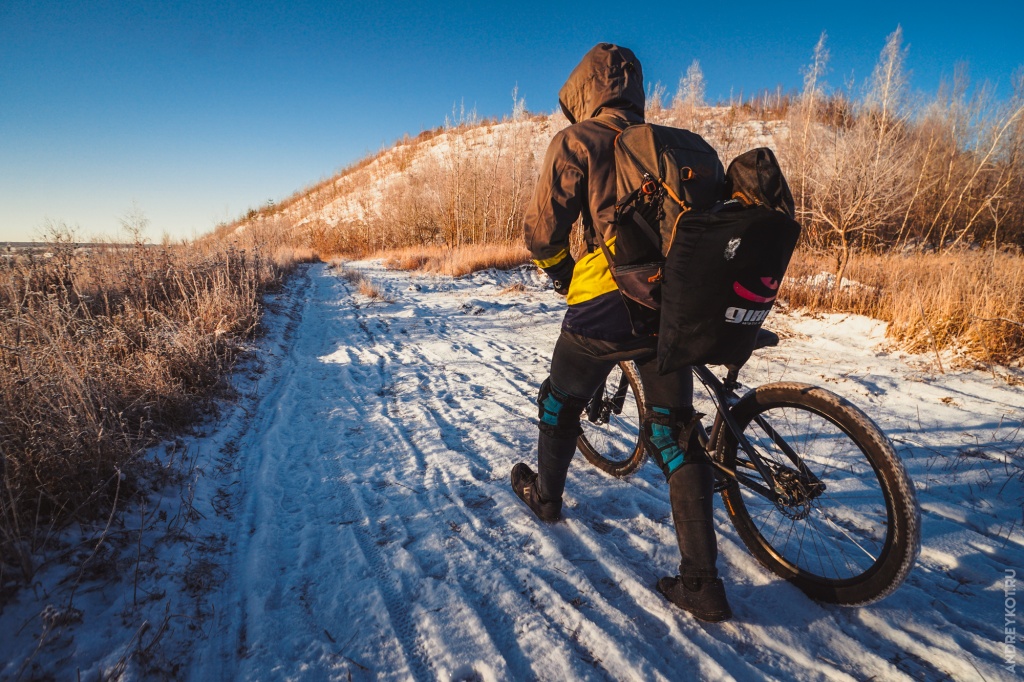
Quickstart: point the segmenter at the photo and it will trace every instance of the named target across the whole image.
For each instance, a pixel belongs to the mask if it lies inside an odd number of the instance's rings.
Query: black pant
[[[612,368],[621,360],[634,360],[638,366],[648,409],[660,407],[680,412],[692,411],[692,373],[688,368],[663,376],[657,373],[656,340],[652,337],[617,343],[586,338],[563,331],[557,341],[553,354],[549,379],[551,390],[568,397],[559,426],[555,429],[541,423],[538,445],[538,490],[543,500],[561,499],[569,466],[576,449],[576,440],[582,408],[601,387]],[[717,546],[712,513],[714,476],[711,465],[702,457],[693,457],[669,476],[669,496],[681,556],[680,575],[692,577],[716,577]]]

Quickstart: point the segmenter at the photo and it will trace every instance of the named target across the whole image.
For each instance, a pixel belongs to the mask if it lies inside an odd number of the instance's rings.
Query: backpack
[[[706,210],[722,197],[726,188],[725,173],[716,151],[699,135],[687,130],[651,124],[636,124],[620,130],[615,142],[617,200],[613,221],[616,228],[614,255],[602,239],[598,240],[609,264],[609,268],[629,311],[634,333],[644,335],[657,332],[665,254],[672,243],[680,219],[688,212]]]
[[[611,271],[629,311],[635,334],[658,334],[658,367],[662,375],[692,364],[742,365],[753,351],[757,333],[773,304],[801,230],[794,218],[794,200],[772,150],[761,147],[738,156],[724,173],[716,151],[698,135],[684,130],[641,123],[621,131],[615,145],[618,197],[615,213],[616,241],[614,254],[601,242]]]

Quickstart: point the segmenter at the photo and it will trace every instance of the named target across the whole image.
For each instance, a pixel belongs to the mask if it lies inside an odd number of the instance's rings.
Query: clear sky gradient
[[[0,0],[0,241],[34,240],[46,219],[77,225],[82,236],[116,235],[120,218],[136,206],[150,219],[149,237],[193,237],[270,200],[279,200],[404,135],[441,125],[460,103],[486,117],[510,113],[515,85],[531,111],[555,110],[558,89],[579,58],[597,41],[612,41],[631,47],[642,61],[647,81],[667,84],[670,94],[692,59],[699,58],[707,80],[709,101],[778,86],[798,90],[802,71],[822,30],[829,34],[832,86],[864,81],[889,33],[903,25],[913,89],[932,93],[959,61],[968,61],[973,79],[993,81],[1007,96],[1011,73],[1024,63],[1024,3],[836,3],[480,2],[211,2],[69,2]]]

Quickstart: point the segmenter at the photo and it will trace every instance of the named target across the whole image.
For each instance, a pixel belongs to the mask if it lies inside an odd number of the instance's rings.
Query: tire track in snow
[[[545,372],[556,324],[533,318],[470,285],[415,284],[403,273],[370,272],[396,303],[366,303],[343,281],[318,267],[279,384],[264,400],[242,444],[248,458],[243,467],[245,501],[235,557],[250,557],[229,593],[241,613],[232,632],[209,650],[225,658],[222,677],[254,677],[271,668],[295,677],[339,676],[428,679],[451,675],[489,679],[677,679],[680,674],[708,677],[826,679],[930,677],[955,667],[942,662],[928,669],[923,654],[965,649],[982,656],[973,638],[957,642],[976,620],[947,612],[942,620],[955,630],[947,641],[893,642],[887,607],[851,611],[815,605],[792,587],[765,574],[743,548],[719,509],[720,561],[738,617],[732,624],[702,625],[669,604],[652,588],[657,576],[671,572],[678,560],[665,487],[650,466],[628,481],[611,480],[578,458],[571,469],[565,522],[551,528],[534,520],[513,495],[505,479],[513,462],[535,458],[534,393]],[[902,589],[903,603],[920,603],[931,578]],[[248,658],[232,659],[238,641],[246,642]],[[531,303],[533,314],[546,315],[544,304]],[[262,622],[274,616],[282,622],[275,628]]]
[[[476,400],[462,400],[452,397],[459,394],[453,383],[462,382],[466,377],[457,373],[454,377],[455,382],[445,379],[443,374],[429,371],[429,375],[437,377],[437,387],[431,390],[429,386],[424,387],[424,382],[429,380],[426,372],[420,372],[418,376],[422,390],[416,401],[424,415],[416,421],[421,421],[425,418],[436,427],[451,454],[457,454],[463,457],[472,456],[467,450],[467,444],[472,451],[474,445],[487,446],[483,443],[467,442],[466,430],[440,415],[448,413],[459,415],[460,419],[473,423],[474,410],[471,405]],[[566,571],[559,568],[539,572],[544,577],[539,586],[533,586],[529,577],[525,581],[522,576],[538,572],[538,567],[534,566],[527,569],[522,562],[520,548],[508,543],[502,543],[500,538],[490,538],[484,545],[466,553],[466,563],[472,563],[472,559],[487,561],[489,570],[492,566],[504,574],[507,584],[521,586],[525,584],[530,592],[543,591],[546,584],[569,584],[564,578]],[[585,660],[598,670],[602,669],[600,657],[588,651],[576,641],[582,628],[589,625],[577,614],[574,619],[578,623],[574,626],[565,622],[556,615],[545,613],[545,628],[562,631],[566,641],[576,642],[576,646],[581,649]],[[427,488],[444,499],[435,500],[431,507],[451,513],[450,506],[454,503],[449,485],[436,485]],[[599,650],[617,649],[617,633],[609,633],[590,627],[592,634],[598,633],[590,639],[599,641]],[[467,334],[460,337],[464,341],[452,343],[452,351],[466,351],[473,356],[479,358],[487,355],[464,340],[475,335]],[[634,666],[618,669],[618,677],[643,668],[644,661],[641,657],[627,656],[619,650],[617,658],[631,658]],[[491,374],[504,374],[493,370],[504,366],[499,364],[476,367],[479,373],[491,370]],[[470,514],[464,514],[460,517],[464,522],[481,521]],[[482,383],[489,386],[493,383],[488,376],[477,377]],[[495,433],[482,434],[482,438],[489,442],[493,441]],[[462,580],[463,590],[474,591],[472,585]],[[509,640],[508,633],[499,633],[491,637]],[[599,593],[600,588],[594,584],[589,591]],[[491,616],[501,619],[504,614],[491,612]],[[519,398],[527,407],[530,403],[520,394]],[[667,627],[663,626],[658,634],[668,633]],[[486,347],[491,348],[497,345],[484,341]],[[496,478],[504,483],[504,473]],[[632,619],[623,617],[617,620],[624,622]],[[528,419],[531,430],[534,428],[532,419]],[[473,471],[474,477],[480,479],[478,471]],[[511,493],[505,489],[506,497],[510,497]],[[568,601],[568,597],[564,600],[560,594],[559,601]],[[435,471],[442,471],[442,467],[435,467]],[[529,608],[536,608],[531,601]],[[586,671],[576,670],[577,675]],[[486,521],[484,525],[494,525]],[[424,355],[425,362],[430,359]],[[562,579],[555,573],[561,573]],[[510,461],[505,468],[510,468]],[[496,559],[507,559],[500,562]],[[605,670],[606,675],[612,674]],[[520,608],[526,606],[525,602]],[[672,662],[666,659],[666,663]]]
[[[235,559],[233,570],[228,572],[228,580],[220,595],[220,601],[224,606],[214,621],[207,645],[194,659],[201,670],[199,678],[213,670],[219,670],[219,677],[227,679],[236,668],[236,656],[247,648],[249,612],[242,604],[250,581],[244,563],[253,526],[252,520],[262,499],[260,495],[246,495],[251,484],[247,479],[254,469],[257,473],[266,466],[266,451],[252,446],[274,413],[265,406],[278,402],[290,384],[297,344],[296,337],[310,303],[311,280],[308,269],[304,269],[301,287],[294,293],[294,300],[284,338],[289,344],[285,349],[284,357],[278,363],[277,376],[271,378],[269,391],[247,415],[236,435],[228,441],[220,459],[221,472],[235,471],[238,475],[229,485],[233,488],[227,495],[237,501],[225,504],[225,508],[242,506],[238,519],[233,513],[225,514],[225,521],[230,524],[225,534],[235,546],[229,558]]]
[[[628,583],[644,585],[645,589],[641,590],[642,595],[649,603],[652,591],[649,588],[648,583],[653,583],[654,576],[644,577],[631,574],[631,571],[627,570],[625,576]],[[659,493],[664,497],[664,491],[661,491],[655,487],[647,486],[648,491],[644,496],[650,498],[652,504],[650,506],[652,508],[659,505],[665,512],[665,500],[659,497]],[[671,534],[671,527],[667,518],[663,513],[660,515],[664,516],[663,531],[664,535],[662,544],[674,550],[674,535]],[[459,329],[455,332],[460,340],[453,342],[459,344],[457,350],[465,349],[470,344],[466,341],[473,338],[473,333],[463,329]],[[449,444],[453,449],[462,449],[465,444],[464,438],[458,438],[450,441]],[[629,540],[632,534],[632,529],[628,529],[620,534],[625,541],[624,545],[628,548],[630,544]],[[631,568],[637,564],[643,565],[643,556],[638,560],[630,560],[628,559],[624,562],[626,567]],[[593,525],[598,528],[602,527],[602,521],[603,513],[598,513],[597,519],[593,519]],[[819,662],[817,667],[838,672],[837,669],[825,663]],[[592,541],[596,546],[600,546],[603,541],[606,545],[609,538],[605,537]],[[744,665],[739,668],[736,672],[743,674],[741,671],[745,670],[748,676],[753,670]],[[683,615],[682,620],[688,628],[694,626],[689,620],[689,616]],[[463,418],[470,411],[463,409],[453,410]],[[666,613],[665,617],[672,621],[679,618],[679,614],[670,614]],[[489,376],[481,377],[481,382],[488,385],[492,383]],[[486,355],[486,353],[474,352],[480,349],[468,349],[472,354],[477,356]],[[439,414],[449,411],[447,410],[435,410],[434,414],[435,420]],[[666,605],[661,602],[657,605],[659,609],[671,609]],[[642,503],[640,507],[642,511],[649,506]],[[441,426],[440,433],[446,433],[445,428]],[[657,635],[657,626],[647,628],[653,629]],[[883,668],[887,667],[883,661],[879,661]],[[737,652],[730,649],[733,658]],[[672,565],[675,560],[670,560],[667,565]],[[614,485],[622,485],[622,482],[615,482]],[[660,600],[660,596],[655,596],[655,600]],[[594,579],[594,585],[600,584]],[[467,392],[463,390],[462,392],[463,396]],[[620,540],[619,544],[621,549],[622,542]],[[580,521],[586,522],[587,518]],[[641,613],[646,613],[642,608]],[[608,525],[603,525],[606,529]],[[456,427],[456,431],[460,430]],[[620,575],[624,575],[620,571]],[[529,459],[525,456],[524,459]],[[604,560],[607,561],[607,556]],[[558,576],[555,576],[556,581]]]
[[[229,660],[234,653],[238,669],[229,676],[259,676],[259,670],[290,663],[281,660],[274,644],[277,638],[285,634],[303,647],[323,637],[315,623],[306,622],[294,611],[305,579],[303,567],[315,564],[323,551],[323,537],[319,529],[324,528],[326,512],[320,503],[319,483],[325,476],[325,463],[316,456],[315,448],[291,438],[292,431],[308,432],[314,427],[317,414],[304,399],[318,378],[309,371],[310,336],[306,325],[317,323],[313,308],[320,295],[305,304],[297,343],[289,354],[285,372],[276,386],[261,403],[262,419],[255,424],[252,436],[245,441],[245,448],[254,458],[247,468],[251,475],[245,486],[249,504],[238,528],[240,560],[236,564],[239,585],[238,606],[240,617],[236,636],[227,639],[237,647],[225,657]]]
[[[379,520],[380,532],[394,534],[396,519],[400,530],[404,530],[400,517],[375,499],[377,495],[360,482],[353,481],[348,485],[341,485],[338,491],[344,517],[362,520],[352,524],[353,534],[361,552],[376,578],[375,585],[379,590],[402,651],[409,672],[417,679],[426,679],[430,668],[410,615],[409,600],[381,546],[391,543],[388,537],[382,539],[371,529],[375,519]],[[359,395],[343,397],[358,422],[373,424],[384,415],[386,423],[392,423],[387,418],[389,389],[393,384],[384,356],[380,356],[373,361],[374,373],[363,373],[357,385],[364,390]],[[366,355],[373,358],[373,353],[380,345],[370,328],[347,282],[338,277],[337,286],[346,293],[345,303],[351,306],[352,317],[369,344]],[[342,333],[338,339],[357,348],[360,344]],[[377,447],[380,453],[389,452],[388,442],[378,442]],[[392,530],[388,532],[386,522],[392,521]],[[381,400],[365,400],[374,395]],[[402,671],[389,671],[400,675]]]
[[[377,425],[377,432],[387,434],[382,440],[382,450],[388,452],[390,458],[395,459],[396,452],[410,456],[417,465],[414,470],[419,481],[425,481],[425,474],[428,467],[426,454],[413,437],[408,436],[392,421],[385,420]],[[515,640],[496,632],[489,625],[493,619],[489,617],[481,619],[476,610],[486,595],[471,588],[468,592],[469,599],[462,599],[461,607],[469,608],[490,638],[490,646],[496,658],[500,660],[499,649],[494,647],[496,642],[505,645],[500,649],[507,651],[509,644]],[[429,490],[431,500],[422,509],[432,517],[439,515],[449,516],[451,501],[446,491],[440,493],[448,499],[448,505],[437,505],[437,491]],[[445,559],[444,579],[452,575],[459,576],[459,582],[465,587],[471,585],[460,575],[460,569],[473,564],[472,559],[465,562],[455,562],[449,557]],[[434,421],[443,444],[449,438],[446,447],[453,446],[456,452],[462,451],[462,438],[456,443],[450,440],[452,433],[449,427]],[[486,475],[483,466],[478,463],[474,472],[474,478],[479,479]],[[399,364],[397,357],[399,348],[391,352],[393,364]],[[526,659],[520,656],[514,664],[528,666]],[[398,473],[393,470],[388,472],[398,484]],[[411,422],[422,421],[422,414],[414,415]],[[421,382],[430,378],[421,373],[417,378]],[[436,325],[440,330],[445,331],[448,325]],[[449,605],[446,610],[455,611],[460,609]],[[428,436],[428,440],[436,444],[436,440]],[[407,533],[411,533],[407,525],[403,528]],[[409,409],[410,405],[403,405],[403,409]],[[492,611],[487,616],[498,615]],[[430,566],[424,573],[430,573]],[[365,323],[360,323],[360,327],[365,327]],[[355,406],[361,410],[366,408]]]
[[[322,509],[323,481],[333,474],[315,447],[300,447],[304,437],[320,431],[315,375],[322,373],[317,366],[324,347],[330,340],[317,333],[331,315],[320,308],[330,297],[323,288],[335,283],[324,279],[322,267],[316,276],[313,298],[306,295],[294,343],[283,362],[284,369],[274,386],[260,402],[256,417],[239,440],[243,485],[237,494],[246,496],[244,510],[234,524],[235,556],[231,587],[222,600],[226,605],[205,656],[199,655],[195,678],[204,678],[219,665],[219,678],[259,677],[261,670],[302,665],[303,661],[291,661],[281,656],[294,653],[279,650],[282,642],[307,648],[316,640],[324,640],[325,628],[295,615],[296,604],[284,603],[295,598],[295,588],[309,582],[308,575],[302,577],[304,560],[318,579],[324,568],[316,564],[323,553],[321,543],[331,509]],[[390,610],[399,633],[412,628],[392,599]],[[380,367],[362,371],[354,383],[367,383],[367,377],[380,376]],[[370,563],[379,557],[372,542],[360,542]],[[382,587],[387,601],[387,581],[377,580],[375,584]],[[302,611],[308,614],[309,607],[298,602]],[[278,618],[269,616],[282,610]],[[328,545],[339,550],[336,542]]]
[[[437,426],[436,433],[440,434],[444,453],[460,456],[466,458],[468,440],[464,431],[448,421],[440,418],[442,412],[451,411],[465,417],[464,406],[454,402],[452,387],[443,378],[441,390],[424,390],[428,397],[425,402],[434,406],[425,410],[419,409],[424,400],[417,400],[415,404],[404,406],[414,412],[412,423],[424,422]],[[393,447],[411,454],[418,463],[431,459],[428,452],[434,448],[420,446],[415,437],[409,437],[393,423],[380,424],[381,429],[393,432],[393,438],[384,439]],[[494,567],[494,557],[505,558],[519,555],[519,548],[508,542],[504,542],[503,551],[494,552],[494,540],[493,536],[484,551],[465,552],[462,566],[484,561],[488,562],[488,568]],[[454,504],[452,490],[445,484],[436,488],[427,485],[427,494],[432,497],[426,511],[450,515]],[[520,562],[503,561],[499,571],[504,575],[511,593],[520,593],[522,589],[524,568]],[[503,644],[503,649],[507,650],[510,642],[515,642],[514,631],[502,632],[490,627],[491,638]],[[470,593],[471,600],[477,603],[477,609],[485,594],[460,576],[460,583],[464,591]],[[543,612],[541,623],[545,629],[564,630],[567,635],[573,634],[558,620]],[[566,649],[564,643],[560,643],[553,655],[540,657],[554,661],[572,657],[572,649]],[[471,475],[480,483],[484,473],[478,465]],[[523,599],[519,610],[536,611],[535,607]],[[594,655],[589,657],[589,663],[600,669],[600,659]],[[392,360],[388,365],[393,367],[398,364],[397,349],[391,353]],[[420,385],[431,380],[421,372],[416,378]],[[501,611],[488,610],[488,622],[494,617],[500,617]],[[454,571],[450,568],[445,572],[459,575],[459,562],[454,562]],[[458,517],[465,523],[478,519],[468,515]],[[437,441],[433,437],[435,429],[427,429],[428,441]],[[479,357],[478,349],[470,349],[470,356]],[[432,470],[436,472],[443,469],[431,461]],[[464,346],[453,344],[455,351],[463,350]],[[444,377],[443,373],[430,373],[431,375]],[[423,474],[423,466],[416,473]],[[359,327],[366,327],[365,323],[361,323]],[[450,521],[460,528],[460,524]],[[576,670],[576,674],[580,674],[582,670]],[[446,335],[439,335],[442,340]]]

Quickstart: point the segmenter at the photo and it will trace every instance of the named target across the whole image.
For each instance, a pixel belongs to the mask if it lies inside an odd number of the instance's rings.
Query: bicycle
[[[703,385],[716,411],[710,433],[701,424],[697,431],[716,471],[716,484],[731,521],[745,545],[764,567],[794,584],[816,601],[847,606],[863,605],[880,600],[898,588],[908,575],[920,551],[920,511],[912,483],[887,437],[861,409],[831,391],[808,384],[780,381],[753,388],[740,397],[739,367],[729,367],[723,381],[705,366],[692,366],[694,377]],[[620,362],[586,408],[578,446],[588,461],[613,476],[626,477],[638,470],[647,457],[638,432],[645,406],[643,390],[635,363]],[[760,330],[755,349],[778,345],[779,337],[770,331]]]

